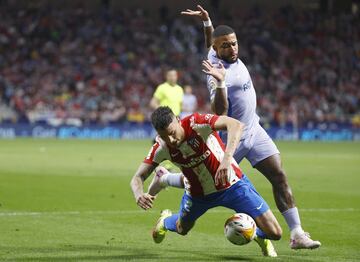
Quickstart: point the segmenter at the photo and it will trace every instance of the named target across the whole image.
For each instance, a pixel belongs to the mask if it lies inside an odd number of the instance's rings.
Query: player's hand
[[[215,79],[221,82],[225,80],[225,77],[226,71],[222,63],[220,61],[217,65],[213,65],[209,60],[203,60],[202,64],[203,68],[202,70],[205,74],[213,76]]]
[[[189,9],[186,10],[181,12],[182,15],[192,16],[201,18],[202,21],[208,21],[210,19],[209,16],[208,12],[199,5],[197,5],[197,11]]]
[[[222,161],[219,166],[217,171],[215,175],[215,185],[217,186],[219,185],[224,186],[228,183],[229,179],[229,174],[231,166],[231,163],[227,161]]]
[[[150,195],[151,194],[145,193],[138,197],[136,201],[138,206],[145,210],[152,208],[155,197]]]

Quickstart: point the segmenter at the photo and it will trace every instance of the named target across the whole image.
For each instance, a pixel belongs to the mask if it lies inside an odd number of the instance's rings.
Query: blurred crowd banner
[[[125,123],[120,125],[105,126],[97,125],[83,126],[79,127],[73,126],[59,126],[55,127],[47,125],[11,124],[0,124],[0,138],[5,138],[9,139],[21,137],[44,138],[52,138],[67,139],[71,138],[86,139],[149,139],[155,137],[155,132],[150,124],[139,124]],[[328,141],[351,141],[353,140],[360,141],[360,129],[358,128],[345,127],[329,128],[304,128],[296,129],[289,127],[285,128],[275,127],[271,127],[266,129],[269,135],[276,140],[292,140],[311,141],[315,140]]]
[[[53,138],[66,139],[70,138],[89,139],[145,139],[155,137],[155,132],[150,124],[131,124],[127,123],[127,124],[108,126],[94,125],[77,127],[75,126],[61,126],[55,127],[47,125],[29,125],[25,124],[7,125],[0,125],[0,138],[13,138],[22,137],[45,138]]]

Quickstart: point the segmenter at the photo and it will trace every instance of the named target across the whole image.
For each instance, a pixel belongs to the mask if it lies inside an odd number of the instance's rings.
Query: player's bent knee
[[[257,218],[255,220],[257,224],[260,228],[266,234],[267,238],[274,240],[278,240],[281,238],[282,234],[282,229],[280,225],[271,211],[270,209],[263,214]]]
[[[278,170],[278,171],[274,173],[275,174],[271,177],[270,181],[273,186],[273,187],[277,188],[282,187],[289,187],[287,177],[284,171],[282,170]]]
[[[269,236],[272,240],[280,240],[282,236],[282,230],[280,226],[278,225],[274,225],[271,230],[271,232]]]
[[[179,223],[178,221],[177,226],[177,233],[184,236],[187,235],[187,234],[191,229],[193,226],[193,224],[187,224]]]
[[[178,234],[185,236],[186,235],[187,235],[190,230],[190,229],[179,228],[179,226],[177,230]]]
[[[182,231],[178,232],[179,234],[183,236],[187,235],[188,231]]]
[[[280,231],[274,231],[272,235],[272,239],[275,240],[280,240],[282,236],[282,231],[280,228]]]

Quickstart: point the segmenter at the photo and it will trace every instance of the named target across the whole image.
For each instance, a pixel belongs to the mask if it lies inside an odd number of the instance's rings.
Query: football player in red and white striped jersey
[[[246,213],[253,217],[258,226],[257,235],[255,239],[259,244],[265,256],[276,256],[276,252],[269,239],[280,239],[282,232],[279,224],[265,201],[256,191],[252,184],[242,172],[233,157],[234,152],[239,142],[243,128],[243,123],[227,116],[220,116],[209,114],[204,115],[196,113],[181,120],[174,115],[169,107],[160,107],[152,113],[152,123],[158,134],[156,141],[148,155],[138,169],[131,182],[131,187],[138,205],[145,210],[153,206],[154,197],[148,193],[144,193],[143,186],[144,181],[162,161],[169,160],[179,167],[189,182],[183,197],[179,213],[173,214],[168,210],[163,211],[153,231],[153,238],[156,243],[160,243],[164,239],[167,229],[185,235],[194,225],[196,220],[209,209],[218,206],[228,207],[239,213]],[[226,129],[228,136],[226,149],[216,131]]]

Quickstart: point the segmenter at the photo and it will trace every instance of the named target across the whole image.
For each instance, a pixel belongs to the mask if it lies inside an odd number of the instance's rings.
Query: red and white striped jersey
[[[214,129],[214,124],[219,117],[211,114],[206,115],[195,113],[181,120],[181,124],[185,131],[185,141],[177,148],[168,147],[162,139],[158,136],[155,141],[158,141],[154,144],[144,162],[149,164],[156,165],[160,164],[163,160],[169,160],[180,168],[187,179],[189,184],[186,188],[188,194],[192,196],[204,196],[228,188],[239,180],[242,176],[242,172],[236,161],[232,158],[232,168],[229,173],[229,181],[225,186],[215,185],[214,178],[217,170],[224,156],[225,147],[218,134]]]

